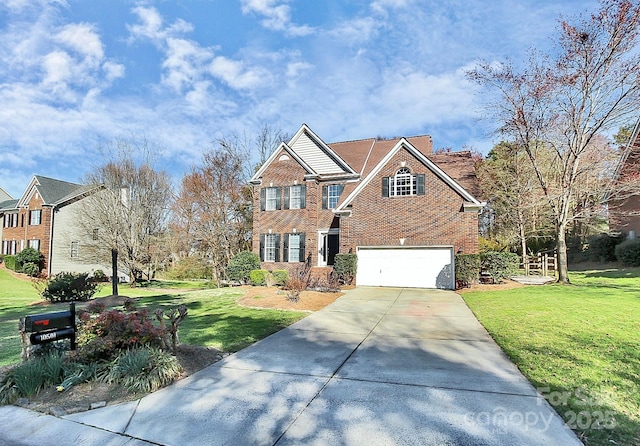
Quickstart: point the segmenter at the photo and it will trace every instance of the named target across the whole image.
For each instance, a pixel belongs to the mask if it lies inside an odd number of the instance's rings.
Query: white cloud
[[[291,36],[305,36],[313,33],[315,30],[311,27],[307,25],[296,25],[291,22],[291,10],[286,1],[278,0],[242,0],[242,13],[247,14],[254,13],[264,17],[261,23],[267,29],[275,31],[282,31]]]
[[[267,74],[264,70],[257,68],[249,69],[245,68],[243,63],[222,56],[218,56],[211,62],[210,69],[211,74],[223,81],[232,88],[241,90],[254,88],[262,84]]]
[[[177,92],[181,92],[185,89],[189,89],[194,84],[201,79],[206,70],[206,64],[213,58],[213,53],[210,49],[204,48],[195,42],[184,39],[170,38],[166,42],[167,47],[166,52],[165,59],[162,66],[165,70],[162,81]]]
[[[55,40],[82,55],[88,59],[92,59],[99,61],[104,60],[104,52],[103,45],[99,36],[92,25],[85,23],[74,23],[62,27],[55,37]]]
[[[305,62],[292,62],[287,65],[286,76],[290,78],[294,78],[305,72],[307,72],[313,68],[312,64]]]
[[[137,6],[131,11],[138,16],[140,23],[132,25],[127,25],[132,40],[141,39],[145,38],[150,40],[155,43],[160,43],[169,38],[178,36],[193,31],[193,26],[182,19],[178,19],[172,24],[168,26],[163,26],[163,19],[157,9],[152,7]]]

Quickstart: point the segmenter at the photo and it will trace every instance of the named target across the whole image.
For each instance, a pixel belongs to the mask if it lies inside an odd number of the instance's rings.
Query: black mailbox
[[[51,342],[62,339],[71,339],[71,349],[75,350],[76,344],[75,303],[70,303],[70,311],[64,311],[26,316],[24,319],[24,332],[32,333],[29,338],[32,344],[42,344]]]

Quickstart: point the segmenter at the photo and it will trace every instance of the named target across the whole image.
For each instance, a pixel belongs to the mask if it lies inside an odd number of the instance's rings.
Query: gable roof
[[[264,172],[282,150],[286,150],[307,171],[309,175],[317,177],[324,176],[357,176],[357,172],[353,170],[349,164],[337,154],[304,123],[288,143],[281,143],[249,181],[254,184],[259,183]]]
[[[0,203],[4,201],[10,200],[14,198],[0,186]]]
[[[54,179],[38,175],[34,175],[22,196],[18,201],[17,205],[18,207],[27,205],[34,191],[37,191],[43,201],[43,204],[49,206],[54,206],[60,202],[60,200],[72,195],[74,192],[83,187],[82,185]]]
[[[8,211],[9,210],[13,210],[17,209],[17,206],[18,200],[14,199],[10,200],[7,200],[0,202],[0,212]]]
[[[348,212],[347,207],[353,200],[367,185],[398,151],[404,148],[414,156],[442,180],[458,193],[472,209],[480,209],[485,205],[477,199],[449,175],[426,156],[422,153],[405,138],[401,138],[371,170],[365,178],[352,190],[348,192],[348,194],[344,199],[334,210],[335,213]]]

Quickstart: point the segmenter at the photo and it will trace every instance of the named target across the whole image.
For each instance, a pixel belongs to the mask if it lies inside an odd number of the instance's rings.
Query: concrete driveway
[[[573,445],[582,444],[491,339],[457,293],[439,290],[376,288],[361,287],[350,291],[326,308],[273,335],[169,387],[136,401],[59,418],[38,414],[12,406],[0,408],[0,418],[15,422],[3,425],[0,444],[45,444],[55,439],[57,444],[94,444],[229,445]]]

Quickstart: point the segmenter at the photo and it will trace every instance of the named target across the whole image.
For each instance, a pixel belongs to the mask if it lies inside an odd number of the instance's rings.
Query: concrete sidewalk
[[[132,402],[57,418],[12,406],[0,407],[0,416],[4,421],[0,438],[0,444],[44,444],[121,445],[151,444],[172,445],[288,445],[292,444],[343,445],[578,445],[582,444],[496,345],[459,296],[449,291],[363,287],[352,290],[328,307],[271,336],[171,386]]]

